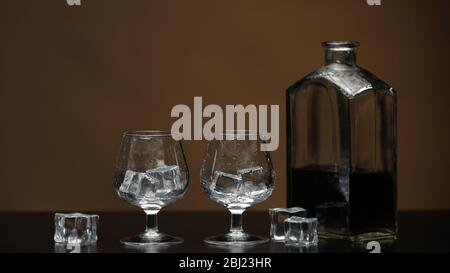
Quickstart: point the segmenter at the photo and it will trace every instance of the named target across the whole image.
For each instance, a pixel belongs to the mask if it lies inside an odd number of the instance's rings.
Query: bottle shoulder
[[[316,70],[306,76],[289,87],[287,91],[289,93],[297,92],[310,85],[322,85],[326,87],[330,85],[333,86],[344,95],[350,98],[354,97],[363,92],[368,90],[383,91],[389,91],[394,97],[396,94],[395,90],[386,83],[364,68],[357,66],[351,66],[340,64],[330,64]]]

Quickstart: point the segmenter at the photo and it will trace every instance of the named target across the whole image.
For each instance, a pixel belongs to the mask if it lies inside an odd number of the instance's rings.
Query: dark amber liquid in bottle
[[[312,166],[301,168],[291,168],[291,177],[288,187],[288,206],[299,206],[306,209],[309,217],[318,217],[320,225],[320,236],[326,238],[362,239],[366,236],[374,239],[395,238],[396,226],[395,182],[393,175],[387,172],[355,169],[351,171],[349,176],[348,187],[344,186],[339,180],[339,173],[335,168]]]

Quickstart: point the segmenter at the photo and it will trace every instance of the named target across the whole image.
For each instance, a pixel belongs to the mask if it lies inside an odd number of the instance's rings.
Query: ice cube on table
[[[300,207],[293,207],[289,208],[269,208],[270,226],[270,236],[272,241],[277,242],[285,242],[285,234],[284,225],[285,227],[284,221],[290,217],[294,216],[301,217],[306,217],[307,215],[306,210]]]
[[[309,218],[293,216],[285,220],[285,241],[286,245],[291,245],[308,247],[309,246],[314,246],[318,244],[318,236],[317,229],[318,223],[317,218]]]
[[[231,174],[221,171],[216,170],[213,175],[212,180],[210,187],[211,190],[219,193],[232,194],[239,193],[242,187],[242,179],[241,175]]]
[[[183,188],[180,182],[180,171],[178,165],[163,165],[156,168],[152,169],[146,171],[145,175],[147,179],[149,179],[153,187],[155,193],[166,193],[170,192],[174,190],[179,190]]]
[[[94,243],[97,241],[97,227],[99,216],[80,213],[55,213],[55,229],[54,240],[56,243],[69,244],[73,244],[82,245]]]
[[[143,188],[143,184],[145,184],[145,182],[148,182],[144,172],[137,172],[130,170],[126,170],[123,182],[120,186],[119,190],[120,192],[130,194],[136,196],[143,194],[142,190]]]

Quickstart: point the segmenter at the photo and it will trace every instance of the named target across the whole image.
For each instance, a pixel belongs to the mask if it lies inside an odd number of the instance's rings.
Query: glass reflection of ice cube
[[[124,134],[113,177],[115,187],[119,196],[128,202],[144,210],[147,215],[147,226],[146,231],[138,235],[122,239],[121,242],[127,245],[135,246],[146,245],[159,245],[181,243],[182,239],[170,236],[162,233],[158,231],[156,216],[160,209],[176,201],[182,197],[186,191],[188,186],[188,170],[182,147],[181,142],[173,139],[170,133],[154,131],[139,131],[137,132],[129,132]]]
[[[228,208],[231,213],[231,227],[229,232],[222,235],[206,238],[205,242],[218,245],[251,245],[268,242],[267,238],[249,234],[244,232],[242,226],[242,215],[246,208],[266,200],[271,194],[275,185],[275,173],[273,169],[269,153],[260,150],[262,141],[256,132],[254,133],[246,131],[235,131],[231,132],[227,132],[208,143],[208,147],[204,157],[201,173],[201,182],[204,193],[212,200]]]

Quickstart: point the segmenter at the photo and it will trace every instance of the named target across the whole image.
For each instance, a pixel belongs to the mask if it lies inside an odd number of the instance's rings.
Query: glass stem
[[[160,210],[145,210],[146,216],[147,217],[146,222],[146,233],[156,233],[158,232],[158,228],[157,215],[159,211]]]
[[[244,211],[245,210],[230,210],[231,214],[231,222],[230,231],[233,232],[243,232],[243,228],[242,215]]]

